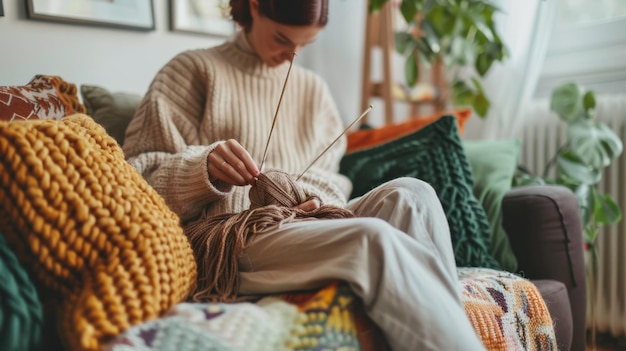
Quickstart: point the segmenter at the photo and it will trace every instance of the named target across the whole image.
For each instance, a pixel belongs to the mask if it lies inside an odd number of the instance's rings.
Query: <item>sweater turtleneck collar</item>
[[[287,61],[280,65],[275,67],[271,67],[264,63],[258,55],[248,40],[244,30],[239,30],[232,39],[219,47],[220,51],[227,57],[229,61],[242,70],[255,75],[272,77],[276,76],[283,77],[288,73],[289,62]]]

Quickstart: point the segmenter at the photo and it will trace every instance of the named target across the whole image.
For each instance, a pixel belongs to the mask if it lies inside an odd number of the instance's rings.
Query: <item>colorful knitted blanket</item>
[[[461,268],[458,273],[461,284],[462,300],[467,314],[473,326],[486,348],[491,351],[509,351],[513,350],[536,351],[556,351],[557,347],[552,320],[545,304],[536,286],[530,281],[510,273],[480,268]]]
[[[227,351],[242,350],[259,351],[263,350],[344,351],[380,351],[389,350],[381,333],[364,314],[362,306],[346,286],[342,284],[332,284],[316,292],[270,296],[255,303],[213,304],[184,304],[176,306],[167,316],[130,329],[107,345],[105,351],[161,351],[170,350],[185,351],[197,350],[200,345],[206,350]],[[529,281],[513,274],[482,268],[459,268],[459,275],[462,298],[468,317],[487,349],[491,351],[502,350],[549,351],[557,350],[555,334],[549,313],[535,286]]]

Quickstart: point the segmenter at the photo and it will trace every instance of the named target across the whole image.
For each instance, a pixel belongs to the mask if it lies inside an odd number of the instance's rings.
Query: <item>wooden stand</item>
[[[445,109],[446,86],[442,61],[435,62],[431,68],[431,83],[436,91],[435,96],[425,99],[413,100],[409,97],[399,99],[392,94],[393,84],[393,77],[392,56],[395,52],[395,46],[393,16],[394,16],[393,0],[388,0],[377,13],[370,14],[366,5],[366,15],[365,38],[363,57],[361,106],[360,110],[364,110],[369,106],[371,98],[375,97],[382,98],[384,105],[384,112],[385,124],[394,123],[394,101],[404,101],[410,105],[409,117],[418,116],[418,107],[423,104],[432,104],[435,111],[441,111]],[[378,47],[382,52],[382,82],[372,82],[371,78],[372,62],[372,51]],[[422,65],[418,62],[421,78],[423,69]],[[367,123],[367,117],[365,117],[363,123]],[[420,35],[418,32],[413,34]]]

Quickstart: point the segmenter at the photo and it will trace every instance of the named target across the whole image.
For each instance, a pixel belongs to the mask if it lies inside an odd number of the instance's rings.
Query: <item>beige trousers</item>
[[[394,351],[435,350],[439,351],[470,350],[484,350],[462,307],[448,225],[435,191],[427,183],[411,178],[401,178],[382,185],[359,198],[351,201],[348,206],[360,218],[314,221],[293,223],[256,237],[239,262],[241,284],[239,293],[243,295],[280,292],[318,288],[333,280],[344,280],[363,301],[369,316],[382,330]]]

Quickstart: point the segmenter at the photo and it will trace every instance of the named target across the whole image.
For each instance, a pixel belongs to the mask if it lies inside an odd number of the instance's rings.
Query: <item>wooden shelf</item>
[[[393,11],[397,11],[392,6],[393,1],[389,1],[376,13],[372,14],[366,9],[365,41],[363,59],[361,110],[365,110],[370,103],[370,99],[379,98],[383,100],[384,106],[384,117],[387,124],[394,123],[395,119],[393,104],[397,101],[408,103],[410,107],[409,117],[417,116],[418,106],[431,105],[437,111],[445,110],[445,98],[446,94],[443,67],[441,62],[435,63],[431,69],[432,94],[423,97],[417,94],[412,94],[411,90],[420,88],[403,89],[401,85],[392,81],[392,57],[395,53],[395,46],[393,16]],[[380,67],[372,67],[372,51],[379,47],[382,52],[382,63]],[[371,72],[372,68],[382,69],[382,82],[371,82]],[[367,119],[362,122],[367,124]],[[421,64],[418,69],[422,70]],[[422,82],[418,84],[428,84]],[[399,92],[404,90],[404,94]],[[415,95],[419,97],[410,97]]]
[[[422,84],[413,88],[405,87],[397,83],[393,83],[391,90],[392,99],[395,101],[399,101],[414,104],[429,104],[436,103],[439,98],[439,92],[436,87],[430,84]],[[384,94],[384,84],[380,82],[370,83],[370,98],[375,97],[383,98]],[[422,94],[414,92],[414,91],[420,89],[424,89],[428,91]]]

